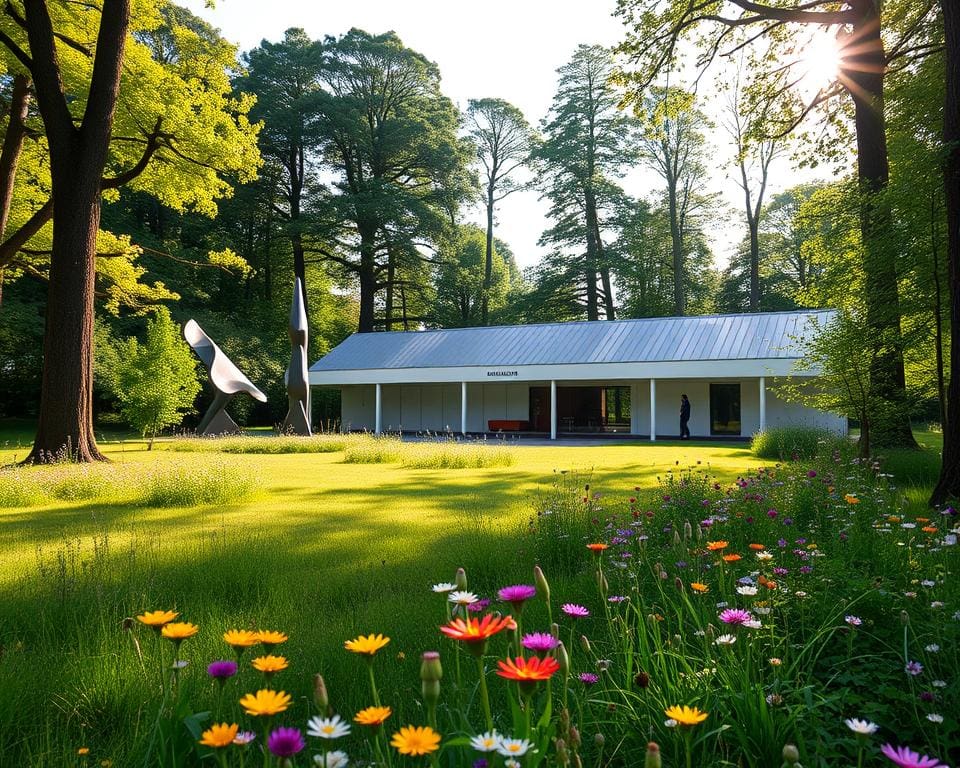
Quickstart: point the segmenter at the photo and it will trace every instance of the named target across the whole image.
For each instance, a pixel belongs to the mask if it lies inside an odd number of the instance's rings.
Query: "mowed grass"
[[[533,560],[527,528],[537,498],[562,472],[606,494],[608,509],[627,501],[635,486],[650,487],[667,471],[699,464],[725,483],[758,464],[745,445],[620,443],[604,445],[517,446],[515,464],[474,469],[415,469],[397,464],[344,464],[344,453],[243,455],[228,457],[260,478],[262,490],[255,500],[233,504],[153,509],[100,499],[0,511],[0,691],[0,753],[14,765],[74,765],[77,747],[89,747],[92,757],[119,765],[139,764],[153,724],[146,721],[155,704],[156,686],[149,662],[155,639],[140,627],[128,632],[123,621],[145,610],[173,608],[202,628],[185,646],[183,655],[198,665],[230,655],[219,637],[226,628],[243,627],[283,630],[292,637],[283,649],[292,666],[275,683],[301,700],[310,696],[312,674],[325,674],[335,709],[348,713],[370,704],[363,690],[363,665],[343,650],[343,640],[379,631],[392,636],[387,662],[379,670],[382,692],[394,705],[398,722],[420,721],[414,694],[419,688],[419,653],[439,646],[437,627],[444,614],[443,598],[430,592],[430,584],[451,579],[458,565],[467,568],[471,590],[488,597],[505,584],[530,582]],[[215,454],[180,454],[127,441],[103,446],[123,471],[150,473],[222,459]],[[212,701],[212,691],[199,669],[184,681],[193,701]],[[553,589],[577,599],[575,585],[556,580]],[[261,683],[249,670],[238,685],[251,691]],[[25,454],[25,450],[0,450],[0,464]],[[140,643],[148,660],[145,666],[138,660],[134,640]],[[534,611],[527,627],[546,620]]]

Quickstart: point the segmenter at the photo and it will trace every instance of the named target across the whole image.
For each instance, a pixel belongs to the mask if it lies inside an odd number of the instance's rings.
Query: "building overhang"
[[[764,359],[664,361],[625,363],[597,363],[495,367],[474,366],[448,367],[325,370],[309,371],[309,381],[312,386],[329,386],[375,384],[393,384],[542,382],[549,381],[612,381],[662,379],[702,379],[816,376],[818,372],[808,370],[796,371],[796,358],[768,358]]]

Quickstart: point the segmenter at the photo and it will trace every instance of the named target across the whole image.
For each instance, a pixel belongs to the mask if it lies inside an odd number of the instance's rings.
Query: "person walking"
[[[690,418],[691,406],[688,398],[686,394],[681,394],[680,417],[680,439],[690,439],[690,434],[688,423]]]

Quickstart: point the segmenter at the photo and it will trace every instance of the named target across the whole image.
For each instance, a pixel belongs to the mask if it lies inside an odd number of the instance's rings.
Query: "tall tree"
[[[946,152],[943,168],[946,202],[948,244],[947,257],[949,274],[950,324],[950,380],[947,397],[947,422],[944,428],[944,445],[940,476],[931,496],[930,503],[936,505],[945,503],[947,499],[960,497],[960,6],[950,0],[941,0],[941,4],[945,34],[945,94],[943,136]]]
[[[132,19],[130,0],[105,0],[100,4],[49,4],[40,0],[24,0],[22,7],[8,2],[0,19],[0,43],[11,68],[30,76],[48,150],[28,175],[20,171],[15,183],[27,192],[13,196],[19,207],[10,210],[10,220],[19,219],[0,247],[0,266],[9,265],[23,252],[43,260],[48,282],[40,411],[36,439],[28,461],[44,462],[65,451],[83,462],[101,459],[92,431],[92,358],[96,255],[103,244],[130,244],[100,232],[101,197],[126,184],[151,190],[171,206],[190,206],[213,213],[215,199],[229,192],[229,186],[217,177],[216,164],[228,154],[232,159],[227,164],[243,174],[254,173],[258,159],[252,130],[243,117],[250,104],[231,99],[224,69],[233,48],[219,40],[214,46],[190,29],[177,27],[177,45],[186,53],[175,61],[157,61],[142,39],[167,22],[165,2],[144,3]],[[118,102],[125,106],[117,122],[123,132],[114,130]],[[161,154],[169,164],[150,163]],[[198,68],[202,68],[205,79],[198,81]]]
[[[357,280],[360,296],[359,332],[372,332],[376,326],[377,297],[382,288],[393,285],[399,261],[422,263],[430,249],[450,229],[457,207],[471,191],[465,171],[468,149],[457,135],[459,116],[453,104],[439,91],[440,71],[422,55],[404,46],[394,32],[375,36],[355,28],[340,38],[324,40],[318,118],[324,167],[336,176],[334,193],[324,201],[325,238],[329,243],[319,255]]]
[[[666,206],[669,217],[673,281],[673,315],[685,315],[687,302],[684,289],[686,281],[689,236],[711,204],[711,196],[705,191],[708,178],[706,159],[706,142],[703,130],[710,127],[710,122],[702,112],[695,107],[693,95],[676,88],[656,88],[649,89],[646,99],[636,105],[643,123],[642,155],[645,161],[664,181]]]
[[[320,43],[311,40],[301,28],[286,29],[283,41],[274,44],[264,39],[259,47],[244,54],[246,74],[235,83],[239,89],[257,95],[257,101],[251,112],[251,119],[263,121],[264,127],[260,135],[260,149],[282,172],[282,176],[275,177],[282,202],[277,211],[285,220],[292,250],[294,275],[307,285],[303,212],[305,199],[316,182],[311,167],[319,140],[316,129],[322,50]]]
[[[494,268],[494,215],[496,204],[512,193],[525,187],[515,181],[515,172],[528,161],[534,145],[534,135],[528,123],[520,110],[502,99],[487,98],[478,100],[469,100],[467,112],[469,134],[477,149],[477,155],[483,167],[486,214],[486,237],[483,288],[483,295],[481,303],[481,325],[487,325],[489,318],[489,304]]]
[[[624,77],[633,84],[640,93],[673,61],[681,39],[696,38],[702,49],[697,64],[705,69],[717,55],[728,54],[750,45],[767,46],[754,82],[782,105],[783,120],[772,125],[770,135],[781,135],[793,129],[810,111],[837,95],[846,94],[852,101],[856,139],[862,249],[866,287],[867,323],[873,330],[875,349],[871,386],[876,397],[889,402],[888,412],[904,414],[874,432],[874,445],[915,445],[907,413],[898,288],[891,215],[882,195],[890,179],[884,115],[884,77],[891,63],[930,51],[926,42],[914,43],[927,25],[933,22],[935,2],[853,0],[840,4],[830,0],[778,3],[749,0],[723,0],[718,3],[694,3],[683,0],[618,0],[618,11],[629,30],[621,51],[630,56],[636,69]],[[802,67],[803,33],[839,28],[842,47],[837,80],[817,92],[807,103],[798,103],[796,71]],[[883,31],[894,31],[892,43],[885,48]],[[734,34],[745,29],[745,40]]]
[[[536,153],[542,169],[543,193],[551,202],[550,216],[556,224],[544,234],[542,241],[582,256],[587,320],[599,320],[601,303],[607,319],[615,319],[615,310],[610,263],[605,252],[603,210],[622,195],[614,180],[625,173],[636,158],[636,122],[619,108],[620,95],[611,81],[615,63],[611,51],[603,47],[580,45],[569,63],[558,69],[559,81],[550,112],[543,125],[544,141]]]

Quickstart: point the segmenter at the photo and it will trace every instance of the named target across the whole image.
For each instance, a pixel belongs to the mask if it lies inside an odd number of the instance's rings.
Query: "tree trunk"
[[[0,243],[4,237],[14,190],[19,159],[27,132],[26,123],[30,98],[30,80],[26,75],[14,75],[9,119],[0,157]]]
[[[393,330],[394,289],[396,269],[396,261],[393,247],[388,246],[387,282],[386,289],[384,320],[385,330],[389,332]]]
[[[587,319],[591,321],[599,320],[599,310],[597,278],[598,266],[597,218],[596,201],[592,188],[588,186],[585,192],[586,231],[587,248],[585,264],[585,273],[587,296]]]
[[[931,248],[934,289],[934,312],[937,389],[941,428],[945,430],[947,419],[946,390],[943,351],[943,314],[941,281],[940,277],[937,217],[938,212],[935,195],[931,200]]]
[[[748,215],[749,236],[750,244],[750,289],[749,312],[760,312],[760,292],[759,269],[759,246],[758,221],[753,217]]]
[[[851,43],[843,73],[850,82],[848,89],[854,102],[860,205],[860,222],[864,262],[866,315],[874,346],[871,370],[871,398],[877,412],[872,424],[872,447],[918,447],[913,437],[907,407],[896,264],[895,243],[890,206],[884,195],[888,186],[889,170],[884,113],[884,76],[886,64],[876,0],[858,0],[851,5],[859,12],[859,18],[850,37]]]
[[[304,250],[302,240],[302,235],[299,229],[300,222],[303,181],[303,147],[295,144],[291,148],[288,170],[290,177],[290,195],[289,206],[290,210],[291,242],[293,256],[294,276],[300,278],[303,288],[303,295],[304,309],[309,319],[309,309]]]
[[[606,259],[597,216],[594,217],[595,236],[596,240],[601,280],[604,296],[606,319],[611,321],[615,320],[615,311],[611,277],[609,264]]]
[[[683,316],[685,312],[684,271],[683,235],[679,222],[679,215],[676,192],[676,180],[668,177],[668,203],[670,224],[673,274],[674,316]]]
[[[943,428],[944,445],[940,476],[931,496],[930,505],[944,504],[948,498],[960,498],[960,381],[960,6],[953,0],[940,0],[945,32],[945,54],[946,62],[944,123],[943,136],[948,153],[945,159],[944,176],[948,234],[948,286],[950,302],[950,379],[947,391],[947,420]]]
[[[487,326],[489,322],[489,296],[492,283],[492,266],[494,207],[494,188],[492,179],[487,189],[486,211],[487,219],[484,276],[481,306],[481,326]]]
[[[43,372],[37,435],[27,462],[46,462],[64,454],[80,461],[103,460],[93,436],[92,395],[93,335],[96,238],[100,221],[101,188],[119,89],[131,0],[104,0],[88,97],[82,122],[77,129],[63,91],[52,24],[43,0],[25,0],[24,7],[37,100],[49,146],[53,212],[53,237],[46,311]]]
[[[361,238],[360,247],[360,262],[358,273],[360,292],[360,308],[358,328],[358,332],[362,333],[373,332],[375,328],[375,296],[376,292],[375,237],[375,228],[362,225],[359,229]]]

